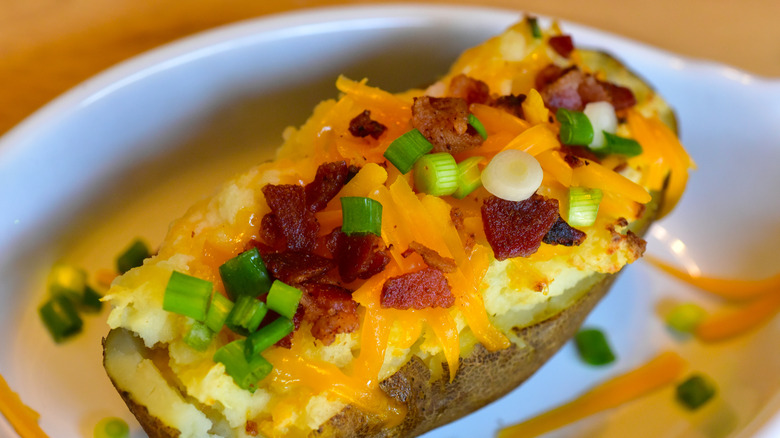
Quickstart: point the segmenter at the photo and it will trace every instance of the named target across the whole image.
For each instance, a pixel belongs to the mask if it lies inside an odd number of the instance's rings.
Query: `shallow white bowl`
[[[337,95],[333,82],[340,73],[394,91],[431,83],[463,49],[500,32],[520,17],[520,11],[440,6],[397,6],[311,10],[247,21],[181,40],[123,63],[73,89],[43,108],[0,140],[0,327],[3,336],[0,372],[27,403],[40,412],[42,427],[53,437],[90,437],[93,424],[107,415],[124,416],[134,428],[133,437],[144,436],[108,382],[101,367],[100,338],[106,332],[105,315],[86,318],[86,333],[72,342],[55,347],[37,318],[37,307],[45,295],[45,276],[53,261],[64,260],[95,270],[112,267],[115,255],[135,236],[159,243],[169,222],[235,172],[271,156],[285,126],[301,124],[317,101]],[[699,166],[678,209],[652,229],[649,251],[690,269],[723,276],[760,277],[775,273],[780,267],[774,255],[780,244],[780,205],[773,190],[780,186],[780,85],[724,66],[681,58],[616,36],[564,22],[578,45],[608,49],[656,86],[678,111],[683,139]],[[557,437],[780,437],[780,348],[780,318],[757,331],[724,344],[706,345],[672,336],[654,313],[656,304],[664,298],[695,300],[710,308],[718,303],[640,263],[629,268],[586,323],[606,329],[620,360],[606,368],[588,368],[568,345],[520,389],[464,419],[430,433],[429,437],[489,436],[502,425],[514,423],[570,399],[596,383],[642,363],[662,348],[676,349],[691,362],[691,370],[705,372],[719,383],[719,398],[694,414],[675,406],[671,388],[550,434]],[[0,435],[14,436],[12,429],[0,418]]]

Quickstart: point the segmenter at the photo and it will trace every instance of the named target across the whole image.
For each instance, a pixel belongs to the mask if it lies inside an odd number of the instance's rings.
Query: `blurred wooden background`
[[[386,2],[362,0],[0,0],[0,135],[46,103],[80,82],[127,58],[183,36],[228,23],[278,12],[325,6]],[[480,0],[427,1],[430,3],[468,4],[506,8],[552,16],[595,27],[641,41],[679,54],[721,62],[763,76],[780,79],[780,0]]]

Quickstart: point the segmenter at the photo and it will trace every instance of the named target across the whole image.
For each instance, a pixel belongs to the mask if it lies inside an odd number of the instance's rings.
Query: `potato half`
[[[632,239],[626,239],[626,229],[641,236],[656,216],[663,201],[667,174],[644,187],[654,195],[642,206],[619,195],[610,199],[612,212],[585,228],[589,236],[581,247],[554,249],[532,261],[491,260],[477,288],[489,322],[507,342],[503,348],[486,348],[466,316],[455,309],[446,316],[458,333],[456,355],[453,359],[428,319],[409,327],[393,325],[378,375],[380,394],[406,413],[399,422],[389,422],[386,411],[361,408],[342,392],[316,389],[277,379],[261,384],[255,394],[237,387],[211,358],[216,346],[202,353],[189,350],[181,339],[188,326],[185,318],[161,310],[165,282],[172,271],[179,270],[221,284],[214,268],[246,246],[246,236],[257,236],[256,220],[269,211],[259,194],[262,185],[311,180],[314,167],[299,164],[322,152],[322,135],[377,100],[383,101],[374,109],[379,119],[408,107],[413,95],[446,93],[447,84],[457,74],[466,72],[488,83],[491,91],[502,96],[530,90],[534,74],[545,65],[537,60],[563,64],[569,62],[546,45],[548,36],[533,40],[527,22],[521,22],[505,33],[464,54],[446,77],[426,91],[416,90],[394,96],[340,78],[340,89],[347,97],[321,104],[304,127],[286,132],[286,141],[276,162],[259,166],[227,183],[215,196],[196,205],[182,218],[173,223],[159,254],[114,282],[106,298],[115,307],[108,321],[112,329],[104,340],[104,367],[119,393],[150,437],[203,436],[416,436],[472,412],[515,388],[532,374],[575,334],[586,316],[607,291],[620,269],[641,255]],[[577,65],[603,80],[631,89],[637,100],[636,115],[651,118],[677,129],[671,109],[646,83],[604,52],[578,50],[575,54]],[[360,332],[339,334],[333,345],[325,346],[307,334],[309,328],[303,325],[294,339],[304,345],[297,351],[307,358],[344,371],[348,377],[361,350]],[[643,179],[642,163],[620,158],[611,165],[632,170],[624,178]],[[440,212],[444,201],[416,195],[411,197],[430,211]],[[538,112],[538,125],[553,126],[541,101],[525,110]],[[366,148],[360,157],[343,157],[349,162],[370,168],[372,149]],[[392,189],[387,172],[378,170],[383,179],[377,184],[397,197],[406,182]],[[566,190],[557,182],[543,185],[546,196],[560,196]],[[221,346],[236,337],[224,328],[214,343]],[[477,229],[471,236],[479,246],[487,244]],[[511,74],[523,76],[507,83],[506,66],[511,65]],[[633,134],[627,121],[621,121],[622,135]],[[473,199],[456,205],[465,209],[481,200]],[[529,58],[508,59],[518,49]],[[368,92],[350,97],[357,87]],[[399,341],[406,336],[415,336],[410,343]],[[348,114],[334,120],[339,110]],[[626,211],[628,222],[617,216]],[[482,223],[472,215],[471,222]]]

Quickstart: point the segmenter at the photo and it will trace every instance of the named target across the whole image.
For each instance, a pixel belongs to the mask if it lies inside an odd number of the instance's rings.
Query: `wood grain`
[[[378,1],[308,0],[2,0],[0,7],[0,133],[4,133],[40,107],[82,81],[123,60],[181,37],[228,23],[269,14],[306,8],[364,3],[383,3]],[[448,0],[429,0],[429,3],[480,5],[531,11],[540,14],[550,15],[592,26],[645,42],[684,55],[720,61],[765,76],[780,77],[780,29],[775,22],[780,13],[780,1],[774,0],[658,0],[651,2],[636,0],[592,0],[585,2],[574,0]]]

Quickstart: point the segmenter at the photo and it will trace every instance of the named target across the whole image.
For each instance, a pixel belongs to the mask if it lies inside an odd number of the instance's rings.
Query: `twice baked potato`
[[[342,77],[337,82],[341,97],[321,103],[303,126],[286,130],[276,161],[260,164],[232,180],[173,223],[157,255],[115,280],[105,298],[113,307],[104,344],[104,367],[115,386],[150,437],[339,436],[415,436],[467,414],[517,387],[571,337],[623,267],[641,256],[645,245],[640,236],[659,212],[671,209],[683,190],[691,162],[675,137],[673,112],[651,88],[608,55],[574,48],[571,39],[556,28],[541,32],[533,19],[526,19],[481,45],[465,51],[444,77],[424,90],[413,90],[395,95]],[[211,283],[209,292],[239,301],[221,267],[250,250],[259,255],[271,278],[297,288],[301,295],[294,315],[275,308],[263,289],[251,295],[271,308],[265,318],[294,325],[294,331],[260,353],[246,348],[258,325],[249,329],[222,324],[203,342],[193,343],[191,333],[206,316],[170,310],[166,297],[174,271]],[[240,345],[245,365],[256,360],[269,364],[263,375],[249,381],[219,355],[228,346]],[[367,205],[381,205],[381,214],[356,219],[344,204],[346,199],[364,200]],[[522,151],[519,165],[506,151]],[[216,305],[209,295],[203,313]]]

